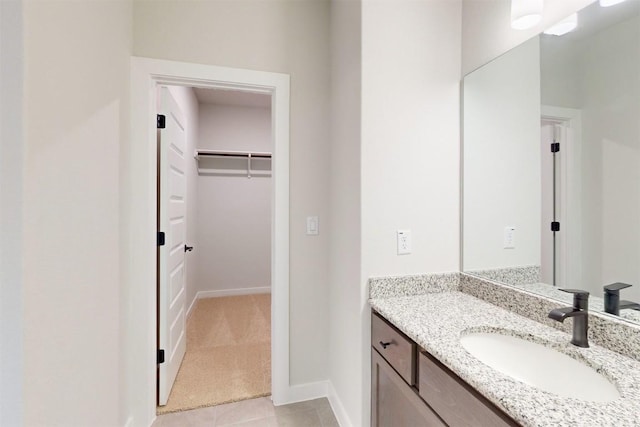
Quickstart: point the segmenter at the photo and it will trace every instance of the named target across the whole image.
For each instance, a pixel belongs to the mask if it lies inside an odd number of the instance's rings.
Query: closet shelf
[[[201,149],[197,149],[195,153],[194,157],[199,160],[200,158],[207,157],[222,157],[245,158],[250,158],[271,159],[272,154],[268,152],[251,152],[231,151],[209,150]]]
[[[248,152],[211,150],[199,149],[195,151],[194,158],[198,161],[206,159],[247,159],[246,171],[241,171],[236,169],[216,168],[204,168],[198,167],[198,173],[206,175],[226,175],[237,176],[246,174],[247,178],[252,178],[252,172],[254,176],[271,176],[271,169],[265,170],[260,168],[252,170],[252,159],[271,161],[272,154],[267,152]]]

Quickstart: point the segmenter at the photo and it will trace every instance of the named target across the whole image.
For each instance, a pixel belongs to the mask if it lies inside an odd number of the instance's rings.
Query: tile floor
[[[181,412],[172,413],[158,416],[152,427],[218,427],[223,426],[266,427],[339,427],[335,417],[327,399],[323,398],[281,406],[274,407],[269,397],[259,398],[204,408]]]

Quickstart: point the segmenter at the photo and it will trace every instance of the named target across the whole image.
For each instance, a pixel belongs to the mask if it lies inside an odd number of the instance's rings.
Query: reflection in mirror
[[[640,322],[640,294],[640,0],[628,1],[605,9],[596,2],[579,12],[577,29],[562,36],[542,34],[528,41],[468,75],[464,78],[463,217],[463,271],[524,288],[569,303],[572,298],[557,289],[564,287],[584,289],[591,293],[591,310],[605,310],[605,286],[620,283],[633,286],[616,286],[618,297],[606,292],[608,312],[617,312],[624,319]]]

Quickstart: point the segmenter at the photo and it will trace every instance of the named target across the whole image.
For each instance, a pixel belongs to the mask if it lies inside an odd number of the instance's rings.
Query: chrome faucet
[[[617,282],[612,284],[604,286],[605,295],[604,302],[606,312],[615,315],[619,315],[620,309],[629,309],[640,310],[640,304],[630,301],[620,300],[620,290],[630,287],[633,285]]]
[[[562,322],[569,317],[573,317],[573,331],[571,343],[579,347],[589,348],[587,333],[588,329],[588,304],[589,292],[575,289],[561,289],[559,290],[573,294],[573,306],[554,309],[549,313],[548,317],[557,321]]]

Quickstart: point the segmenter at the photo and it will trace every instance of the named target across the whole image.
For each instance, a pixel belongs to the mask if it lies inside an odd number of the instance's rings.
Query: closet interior
[[[158,407],[158,413],[173,412],[270,395],[271,391],[271,293],[272,155],[272,131],[271,96],[267,94],[203,88],[169,87],[185,118],[186,148],[186,242],[194,251],[186,252],[184,274],[186,294],[186,351],[166,405]]]

